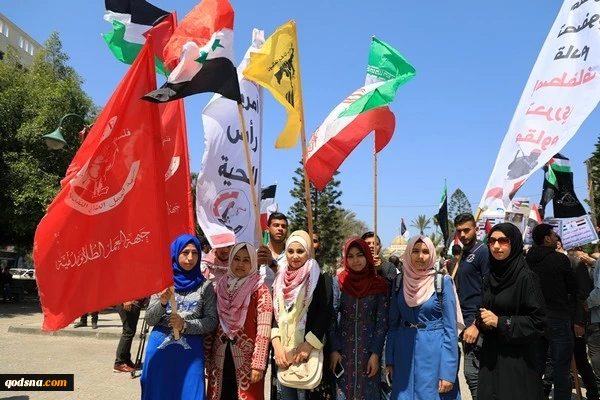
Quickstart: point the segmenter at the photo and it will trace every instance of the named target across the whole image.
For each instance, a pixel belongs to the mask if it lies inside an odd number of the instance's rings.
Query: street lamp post
[[[68,117],[75,117],[80,118],[84,125],[84,133],[87,133],[88,127],[85,123],[84,118],[77,114],[70,113],[65,115],[60,119],[59,124],[56,130],[49,134],[42,136],[42,139],[44,139],[49,149],[54,150],[58,150],[64,147],[67,143],[62,133],[62,125],[64,120]]]

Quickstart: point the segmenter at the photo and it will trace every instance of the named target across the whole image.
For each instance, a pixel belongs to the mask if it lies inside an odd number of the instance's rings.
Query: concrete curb
[[[32,334],[37,335],[69,337],[85,337],[109,340],[120,339],[121,335],[121,332],[103,332],[101,329],[97,330],[92,330],[88,328],[85,330],[76,330],[66,329],[50,332],[43,332],[39,327],[19,326],[8,326],[8,333]]]

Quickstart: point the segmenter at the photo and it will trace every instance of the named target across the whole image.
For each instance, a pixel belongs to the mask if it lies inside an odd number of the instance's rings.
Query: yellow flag
[[[297,144],[302,122],[302,103],[300,81],[297,39],[295,21],[291,20],[277,29],[266,41],[259,52],[250,52],[250,61],[243,73],[244,77],[259,84],[269,90],[275,98],[286,108],[288,117],[285,127],[275,142],[275,148],[293,148]]]

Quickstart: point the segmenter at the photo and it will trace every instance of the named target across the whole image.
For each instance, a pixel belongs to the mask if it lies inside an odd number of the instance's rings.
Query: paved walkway
[[[36,373],[63,373],[74,374],[74,392],[12,392],[0,391],[0,398],[18,400],[36,399],[51,400],[91,400],[116,399],[131,400],[140,398],[140,386],[139,379],[131,379],[130,374],[114,373],[112,371],[117,344],[120,337],[121,325],[120,319],[115,309],[109,309],[102,312],[99,317],[99,328],[93,331],[90,327],[74,329],[72,325],[58,332],[46,333],[41,331],[43,316],[38,302],[34,300],[28,300],[15,304],[0,304],[0,373],[7,374]],[[136,336],[132,348],[134,358],[138,347],[139,340]]]

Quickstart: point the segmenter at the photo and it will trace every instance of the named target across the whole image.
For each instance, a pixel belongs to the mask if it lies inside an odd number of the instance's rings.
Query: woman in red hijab
[[[349,399],[380,399],[380,361],[386,335],[389,304],[389,286],[387,280],[376,273],[372,253],[366,242],[358,238],[348,240],[345,246],[344,257],[344,269],[338,276],[340,292],[339,306],[336,312],[340,319],[334,318],[337,323],[333,324],[330,334],[332,352],[330,356],[330,367],[335,373],[338,362],[345,371],[337,380],[337,397]]]

